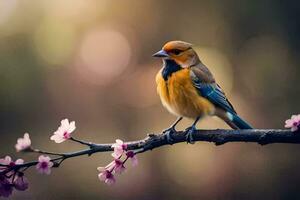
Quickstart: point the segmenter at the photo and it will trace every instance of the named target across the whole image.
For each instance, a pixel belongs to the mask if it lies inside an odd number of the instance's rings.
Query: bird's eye
[[[174,55],[178,55],[183,51],[178,49],[174,49],[170,51],[172,52],[170,53],[176,54]]]

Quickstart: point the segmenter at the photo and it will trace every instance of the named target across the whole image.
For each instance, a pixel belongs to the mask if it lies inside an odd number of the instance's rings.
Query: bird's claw
[[[170,128],[164,130],[163,133],[164,134],[165,134],[167,142],[170,144],[173,144],[174,143],[174,139],[173,139],[172,135],[175,131],[175,128],[174,127],[170,127]]]
[[[195,143],[193,133],[194,135],[194,131],[196,130],[195,126],[192,126],[190,127],[185,130],[186,136],[185,135],[187,143],[194,144]]]

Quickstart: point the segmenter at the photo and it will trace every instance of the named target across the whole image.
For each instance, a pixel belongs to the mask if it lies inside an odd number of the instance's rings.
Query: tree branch
[[[194,141],[212,142],[216,145],[221,145],[230,142],[250,142],[257,143],[263,145],[274,143],[300,143],[300,134],[296,132],[291,132],[290,130],[270,129],[260,129],[238,130],[228,130],[218,129],[216,130],[194,130],[193,135]],[[133,150],[136,154],[145,152],[166,145],[170,145],[187,141],[185,135],[185,131],[175,131],[170,133],[170,137],[173,139],[171,144],[167,138],[167,133],[154,134],[150,134],[145,138],[141,140],[128,142],[126,142],[128,150]],[[85,155],[89,156],[95,153],[100,152],[104,152],[113,151],[112,144],[114,143],[100,144],[93,143],[87,142],[83,142],[80,140],[72,138],[72,140],[88,146],[89,148],[74,152],[62,153],[56,153],[38,150],[33,152],[55,155],[60,156],[51,160],[57,164],[53,167],[57,167],[65,160],[74,157]],[[37,164],[37,161],[33,161],[11,167],[9,171],[13,170],[17,171],[22,168],[26,169]],[[4,174],[8,171],[4,171],[0,173],[0,174]]]

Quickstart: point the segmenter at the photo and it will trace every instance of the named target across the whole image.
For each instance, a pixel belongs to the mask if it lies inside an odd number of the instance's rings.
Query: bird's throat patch
[[[163,77],[166,82],[170,76],[175,72],[180,71],[178,70],[184,69],[174,61],[170,59],[166,59],[165,61],[164,59],[164,67],[162,71],[162,77]]]

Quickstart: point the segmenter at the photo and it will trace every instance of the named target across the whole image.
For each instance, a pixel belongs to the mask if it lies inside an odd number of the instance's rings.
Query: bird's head
[[[183,67],[187,67],[198,64],[200,62],[199,58],[197,54],[192,47],[192,44],[186,42],[180,41],[171,41],[167,43],[166,43],[161,50],[154,54],[152,55],[155,57],[159,57],[163,59],[170,59],[175,61],[175,62]]]

